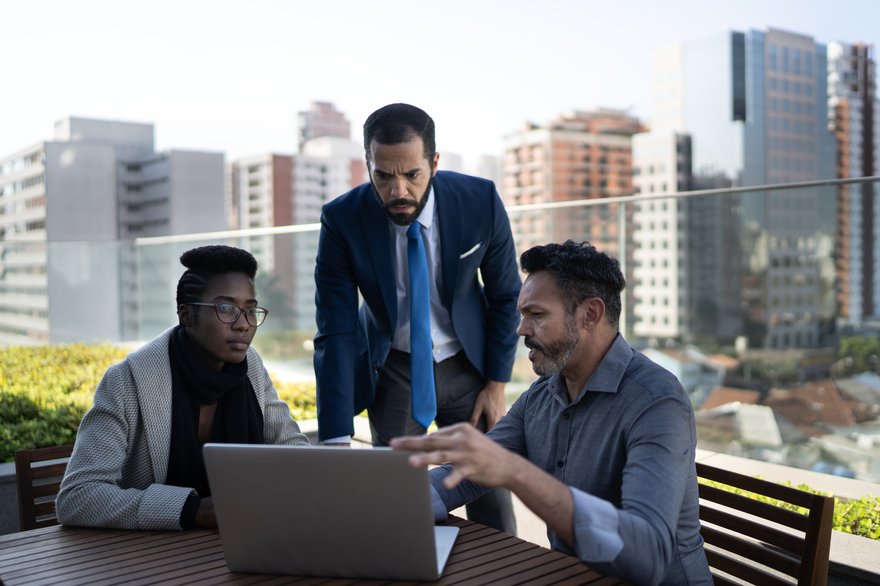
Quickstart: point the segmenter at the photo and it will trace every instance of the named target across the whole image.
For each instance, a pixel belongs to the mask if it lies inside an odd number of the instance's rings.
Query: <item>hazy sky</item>
[[[626,108],[649,121],[651,113],[651,52],[656,47],[732,29],[776,27],[812,35],[818,41],[861,41],[880,45],[880,0],[740,0],[729,2],[686,0],[600,1],[524,0],[457,0],[428,2],[388,0],[243,1],[155,0],[144,2],[85,0],[39,1],[0,1],[0,157],[53,136],[54,121],[70,115],[155,123],[157,147],[223,151],[231,158],[271,151],[289,153],[297,151],[297,113],[314,100],[332,101],[349,116],[356,141],[364,118],[373,110],[389,102],[406,101],[426,109],[438,124],[438,150],[459,153],[471,161],[480,154],[500,154],[503,136],[528,121],[545,122],[564,111],[602,106]]]

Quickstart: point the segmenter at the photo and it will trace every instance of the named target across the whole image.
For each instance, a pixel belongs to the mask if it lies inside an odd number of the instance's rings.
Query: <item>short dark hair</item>
[[[177,288],[176,299],[178,306],[190,302],[198,302],[212,278],[218,275],[232,273],[242,273],[254,280],[258,265],[257,261],[251,253],[245,250],[225,245],[209,245],[188,250],[181,255],[180,261],[187,269],[180,278]]]
[[[436,151],[434,122],[428,114],[419,108],[405,103],[395,103],[384,106],[372,113],[365,122],[363,128],[365,156],[368,162],[372,161],[371,150],[371,144],[373,140],[384,145],[394,145],[407,142],[417,136],[422,138],[425,158],[432,162]]]
[[[560,244],[554,243],[536,246],[522,253],[520,260],[522,271],[531,274],[546,270],[554,276],[557,286],[566,304],[568,312],[572,314],[580,303],[589,298],[596,297],[601,298],[606,307],[606,317],[610,325],[617,328],[621,311],[621,292],[626,284],[618,260],[600,251],[588,242],[575,243],[572,239]]]

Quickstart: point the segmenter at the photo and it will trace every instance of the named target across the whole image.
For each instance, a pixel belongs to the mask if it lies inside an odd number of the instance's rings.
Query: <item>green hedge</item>
[[[0,350],[0,462],[13,461],[15,450],[28,449],[73,443],[80,420],[91,404],[95,387],[108,367],[125,357],[127,350],[109,345],[72,344],[30,347],[11,347]],[[299,421],[316,417],[315,389],[313,384],[277,382],[278,395],[290,405],[293,417]]]
[[[833,518],[833,529],[871,539],[880,540],[880,497],[866,496],[859,499],[843,499],[836,496]],[[808,510],[789,503],[705,479],[699,479],[700,483],[719,488],[744,496],[806,515]],[[832,496],[828,493],[814,489],[804,484],[798,484],[795,488],[808,492],[825,496]],[[791,482],[785,482],[785,486],[791,486]]]

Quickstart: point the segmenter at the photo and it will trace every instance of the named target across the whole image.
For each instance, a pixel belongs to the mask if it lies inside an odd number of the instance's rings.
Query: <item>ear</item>
[[[438,169],[438,165],[440,156],[440,152],[435,152],[432,163],[432,177],[436,175]]]
[[[182,304],[178,308],[177,312],[179,320],[179,325],[185,327],[192,325],[191,321],[191,317],[190,306]]]
[[[601,298],[595,297],[586,299],[582,302],[581,306],[583,310],[582,324],[586,329],[590,330],[594,329],[603,322],[605,316],[606,308],[604,303]]]

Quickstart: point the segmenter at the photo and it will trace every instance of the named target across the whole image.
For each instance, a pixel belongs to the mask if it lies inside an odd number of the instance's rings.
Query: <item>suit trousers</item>
[[[378,380],[375,399],[368,412],[374,446],[387,446],[391,438],[403,435],[423,435],[427,430],[411,418],[410,354],[392,349],[389,354]],[[437,414],[435,421],[438,427],[469,421],[479,392],[484,388],[486,381],[470,362],[462,351],[452,357],[434,365],[435,386],[437,395]],[[516,526],[510,490],[497,487],[466,506],[468,518],[473,521],[516,535]],[[487,423],[481,418],[478,428],[485,432]]]

